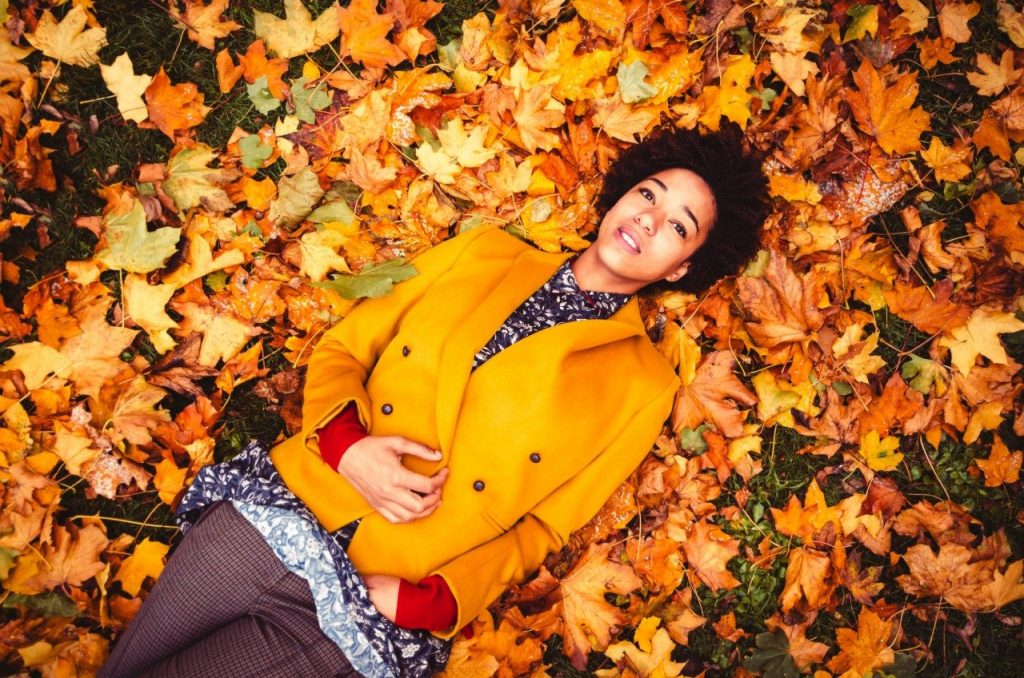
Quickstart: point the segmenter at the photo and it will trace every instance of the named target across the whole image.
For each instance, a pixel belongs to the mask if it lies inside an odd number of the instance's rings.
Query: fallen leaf
[[[202,0],[184,0],[185,6],[184,14],[180,11],[176,2],[171,5],[170,16],[187,29],[189,38],[201,46],[212,51],[215,47],[215,39],[226,37],[242,26],[231,19],[224,20],[222,15],[227,9],[229,0],[210,0],[209,4],[204,4]]]
[[[976,459],[975,462],[985,475],[985,487],[997,487],[1004,484],[1018,482],[1021,464],[1024,459],[1024,451],[1015,451],[1011,453],[1001,437],[996,435],[993,440],[990,454],[987,459]]]
[[[340,10],[337,3],[330,5],[314,20],[312,16],[301,0],[284,0],[285,19],[281,19],[275,15],[257,10],[253,12],[253,32],[280,58],[287,59],[313,51],[337,38],[339,32]]]
[[[177,132],[194,128],[203,122],[210,109],[203,104],[204,96],[193,82],[187,82],[173,86],[162,66],[144,93],[148,109],[149,121],[173,141]]]
[[[49,57],[74,66],[89,67],[99,62],[98,51],[106,45],[106,30],[101,27],[85,28],[90,17],[84,5],[74,5],[59,23],[48,9],[44,10],[33,33],[25,35],[26,41]]]
[[[125,52],[118,56],[110,66],[100,64],[100,72],[109,91],[116,95],[117,106],[124,119],[138,123],[148,119],[148,110],[143,98],[144,93],[153,80],[153,76],[145,75],[136,75],[130,56]]]
[[[169,549],[169,545],[146,538],[137,544],[132,554],[122,562],[113,580],[121,582],[123,590],[133,597],[138,596],[144,580],[148,577],[155,579],[159,577],[162,572]]]

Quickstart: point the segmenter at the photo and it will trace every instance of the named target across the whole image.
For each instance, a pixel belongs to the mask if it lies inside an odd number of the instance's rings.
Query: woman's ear
[[[676,282],[684,276],[688,270],[689,266],[689,262],[687,261],[682,263],[679,267],[665,277],[665,281],[672,283]]]

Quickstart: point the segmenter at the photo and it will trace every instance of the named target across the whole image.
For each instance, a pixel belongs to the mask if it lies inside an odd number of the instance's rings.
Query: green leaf
[[[18,551],[4,547],[0,547],[0,580],[6,579],[13,564],[19,553]]]
[[[445,71],[455,71],[461,60],[459,54],[462,42],[461,37],[453,39],[444,45],[438,47],[437,52],[440,65]]]
[[[682,429],[679,435],[679,443],[682,450],[697,454],[703,454],[707,449],[707,441],[703,438],[702,433],[709,428],[707,424],[702,424],[695,429],[687,428]]]
[[[406,264],[404,258],[397,258],[389,261],[364,267],[360,273],[353,275],[342,274],[333,276],[331,280],[316,284],[321,287],[332,289],[346,299],[373,298],[388,294],[393,287],[393,283],[398,283],[417,275],[418,271],[410,264]]]
[[[4,599],[2,607],[7,609],[16,608],[25,608],[36,611],[47,617],[77,617],[80,613],[78,608],[70,598],[56,591],[51,591],[36,595],[10,594]]]
[[[754,651],[753,655],[744,662],[743,667],[750,671],[763,672],[764,678],[800,678],[800,673],[793,658],[789,653],[789,644],[788,639],[783,631],[777,630],[771,633],[766,632],[757,635],[755,641],[758,649]]]
[[[251,84],[247,84],[247,93],[254,106],[260,113],[265,115],[272,111],[280,106],[281,102],[272,95],[269,89],[267,76],[263,75]]]
[[[128,213],[119,215],[109,214],[104,218],[104,234],[108,246],[97,254],[97,258],[110,269],[141,273],[146,273],[162,267],[167,258],[175,252],[181,229],[169,227],[159,228],[151,232],[147,231],[144,207],[135,199],[132,209]]]
[[[847,396],[853,393],[853,390],[851,386],[845,382],[841,381],[836,381],[832,383],[833,390],[838,394],[842,396]]]
[[[311,89],[305,88],[309,81],[305,76],[293,82],[290,89],[292,102],[294,107],[296,116],[299,120],[311,124],[315,122],[314,112],[326,108],[332,100],[323,87],[322,83]]]
[[[246,167],[252,169],[258,169],[273,154],[273,148],[268,144],[264,143],[258,134],[253,134],[240,139],[238,143],[241,154],[242,164]]]
[[[346,226],[350,226],[356,218],[355,214],[345,199],[338,199],[325,203],[308,215],[307,220],[320,224],[325,223],[340,223]]]
[[[282,178],[278,185],[278,197],[270,204],[269,217],[273,224],[286,228],[291,228],[297,225],[310,214],[314,206],[320,199],[324,192],[314,171],[308,165],[294,175]]]
[[[195,147],[182,150],[171,157],[167,164],[162,189],[173,199],[179,210],[184,211],[200,205],[211,211],[224,211],[231,208],[235,205],[221,186],[228,183],[236,178],[237,173],[229,170],[214,168],[208,166],[218,156],[211,148],[198,143]]]
[[[938,364],[934,361],[911,354],[908,361],[904,363],[901,369],[901,374],[904,379],[909,381],[909,385],[915,390],[923,394],[928,395],[936,377],[941,369]]]
[[[651,85],[643,81],[650,71],[643,62],[638,60],[628,65],[620,62],[616,75],[618,83],[620,97],[624,103],[635,103],[649,98],[657,93],[657,89]]]

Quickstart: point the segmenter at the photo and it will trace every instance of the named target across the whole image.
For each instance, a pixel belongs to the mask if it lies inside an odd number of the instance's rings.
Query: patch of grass
[[[155,489],[111,499],[99,496],[90,496],[88,482],[76,477],[67,479],[61,497],[61,514],[64,520],[73,516],[99,516],[103,521],[109,538],[113,539],[122,534],[130,534],[140,539],[148,538],[166,543],[170,540],[176,541],[180,534],[177,530],[172,509],[160,500]]]
[[[966,615],[947,606],[942,609],[948,618],[935,621],[929,618],[920,619],[911,614],[903,615],[902,620],[907,645],[918,643],[926,647],[931,654],[923,675],[936,676],[953,676],[957,678],[1016,678],[1021,675],[1021,663],[1024,659],[1024,632],[1021,625],[1005,625],[988,613],[977,618],[977,627],[968,631],[971,621]],[[1019,601],[1003,608],[1001,612],[1008,617],[1021,617],[1024,613],[1024,602]]]
[[[890,311],[887,306],[873,313],[875,324],[880,336],[877,353],[885,362],[887,373],[893,373],[899,370],[906,352],[910,352],[921,357],[928,357],[928,346],[932,340],[930,336],[920,331],[912,324],[904,320]]]
[[[252,393],[256,382],[249,382],[237,388],[232,394],[222,418],[223,426],[218,435],[214,452],[214,459],[219,462],[235,457],[253,438],[269,445],[284,428],[284,422],[280,415],[269,410],[267,401]]]
[[[494,0],[448,0],[439,14],[426,23],[426,27],[435,34],[438,45],[444,45],[462,36],[462,21],[471,18],[481,11],[486,13],[489,18],[493,17],[498,8],[498,3]]]

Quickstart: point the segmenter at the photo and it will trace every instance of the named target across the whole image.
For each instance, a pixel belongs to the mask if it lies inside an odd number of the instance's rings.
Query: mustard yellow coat
[[[419,275],[398,285],[388,297],[364,301],[322,338],[311,356],[304,396],[302,431],[274,447],[270,456],[287,486],[306,503],[329,531],[362,517],[348,554],[363,574],[388,574],[415,581],[436,573],[445,578],[458,603],[458,621],[447,637],[472,620],[510,584],[522,580],[590,518],[648,452],[670,410],[678,378],[646,337],[635,298],[609,319],[577,321],[546,329],[514,344],[471,372],[474,356],[515,309],[551,276],[567,255],[541,253],[497,229],[481,228],[455,237],[415,259]],[[401,435],[443,452],[437,463],[406,456],[406,466],[427,476],[449,466],[440,506],[429,516],[406,524],[391,524],[373,510],[342,476],[320,459],[316,432],[351,402],[356,403],[360,418],[372,435]]]

